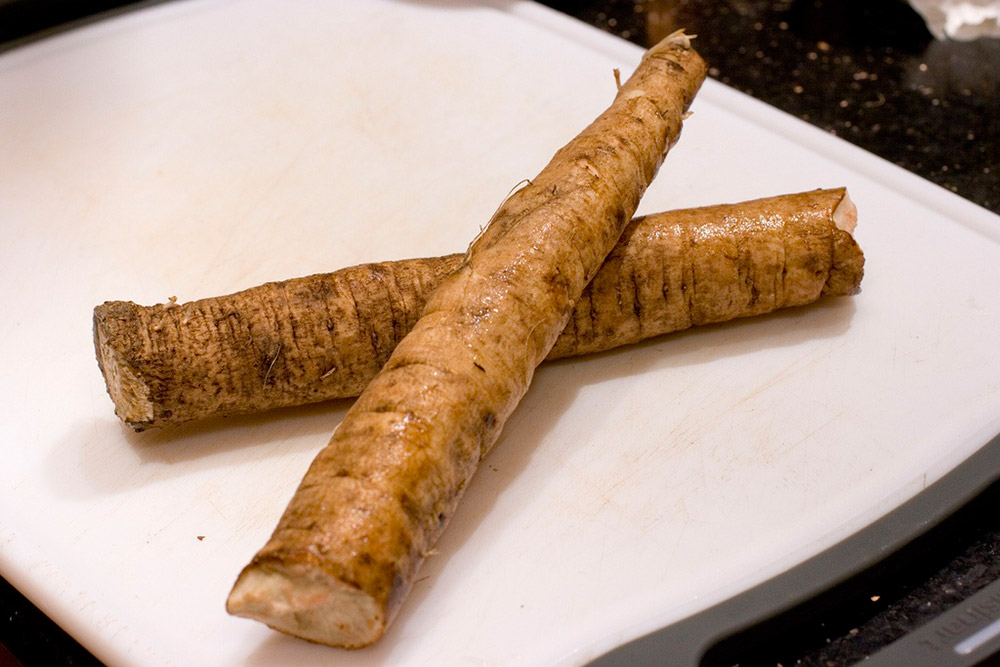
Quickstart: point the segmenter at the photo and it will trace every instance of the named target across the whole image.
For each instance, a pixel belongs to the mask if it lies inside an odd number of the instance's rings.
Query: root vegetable
[[[412,328],[430,292],[462,263],[462,254],[442,257],[360,265],[333,272],[262,285],[233,294],[186,303],[143,307],[130,302],[110,301],[95,308],[94,321],[98,359],[119,417],[136,430],[178,424],[189,420],[246,413],[358,395],[383,365],[399,341]],[[857,215],[843,188],[770,197],[753,201],[654,214],[633,220],[580,299],[547,359],[598,352],[693,326],[767,313],[776,309],[807,304],[824,295],[848,295],[859,289],[864,259],[846,224]]]
[[[531,183],[506,200],[455,271],[430,296],[423,313],[355,403],[308,470],[269,541],[241,572],[226,603],[230,613],[257,619],[278,630],[316,642],[345,647],[361,647],[381,638],[411,587],[420,564],[446,526],[475,471],[529,385],[535,368],[546,356],[571,315],[573,306],[617,241],[681,127],[683,116],[705,76],[706,67],[683,34],[675,34],[647,51],[635,72],[620,88],[609,108],[557,154]]]

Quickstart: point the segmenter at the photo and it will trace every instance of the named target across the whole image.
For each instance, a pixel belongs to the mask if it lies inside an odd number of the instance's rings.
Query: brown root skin
[[[270,283],[229,295],[180,304],[170,303],[147,307],[117,300],[97,306],[93,312],[97,358],[119,417],[136,430],[176,424],[212,416],[226,416],[358,395],[416,321],[429,292],[460,264],[460,256],[359,265],[332,273]]]
[[[704,207],[648,216],[632,222],[576,306],[572,318],[547,358],[551,359],[593,353],[691,327],[765,314],[783,308],[805,305],[822,297],[857,294],[863,275],[864,255],[851,234],[837,227],[834,213],[848,197],[843,187],[772,197],[735,204]]]
[[[358,398],[306,474],[267,543],[241,573],[229,597],[228,611],[267,623],[312,613],[316,607],[288,608],[301,589],[326,576],[337,579],[334,588],[350,587],[371,603],[351,606],[322,605],[322,623],[309,619],[310,628],[336,628],[336,632],[309,632],[308,639],[337,646],[352,646],[377,640],[369,635],[345,636],[345,628],[378,626],[381,633],[397,613],[423,562],[451,517],[480,460],[527,389],[533,374],[566,324],[575,303],[620,236],[668,148],[680,132],[682,118],[706,74],[705,62],[690,48],[669,44],[654,48],[624,84],[609,108],[560,151],[536,178],[505,201],[459,267],[429,296],[420,318]],[[275,595],[257,595],[253,583],[265,563],[281,563],[282,570],[269,569],[282,580]],[[283,630],[303,637],[302,626]]]
[[[195,419],[248,413],[358,395],[388,358],[398,341],[411,329],[430,292],[463,261],[461,254],[437,258],[369,264],[256,287],[223,297],[145,307],[128,302],[110,301],[95,308],[94,323],[98,360],[119,417],[136,430],[174,425]],[[634,219],[575,305],[571,319],[546,358],[553,359],[603,351],[694,326],[753,316],[831,296],[855,294],[860,287],[865,257],[849,232],[857,218],[843,188],[777,196],[742,203],[666,212]],[[780,292],[776,271],[809,263],[820,273],[792,271]],[[684,282],[705,275],[691,291]]]

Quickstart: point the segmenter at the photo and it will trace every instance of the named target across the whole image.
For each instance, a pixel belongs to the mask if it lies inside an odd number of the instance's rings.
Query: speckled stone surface
[[[1000,211],[1000,38],[966,43],[934,40],[917,14],[902,0],[614,0],[590,1],[548,0],[545,4],[645,47],[681,26],[698,36],[697,47],[710,63],[712,77],[826,130],[995,212]],[[820,667],[854,664],[1000,577],[1000,494],[995,483],[990,493],[948,525],[851,588],[830,609],[803,618],[782,636],[761,637],[716,656],[716,664],[813,665]],[[0,664],[91,664],[93,659],[5,582],[0,579]],[[56,24],[131,3],[111,0],[0,0],[0,49]]]
[[[1000,39],[983,39],[972,42],[938,41],[932,37],[918,14],[904,0],[727,0],[622,0],[583,2],[553,0],[543,3],[645,47],[679,27],[698,35],[696,46],[711,65],[710,76],[855,144],[995,212],[1000,212],[1000,52]]]

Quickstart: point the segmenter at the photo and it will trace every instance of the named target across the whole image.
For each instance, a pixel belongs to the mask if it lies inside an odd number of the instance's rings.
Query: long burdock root
[[[857,294],[863,275],[864,255],[852,235],[858,212],[843,187],[767,198],[742,203],[676,211],[633,220],[576,307],[571,320],[550,353],[549,359],[597,352],[684,328],[768,313],[778,309],[809,304],[821,297]]]
[[[107,302],[94,309],[94,335],[98,361],[118,416],[136,430],[176,424],[205,417],[231,415],[358,395],[379,370],[403,336],[411,330],[423,308],[428,294],[462,263],[461,254],[444,257],[360,265],[331,273],[266,284],[230,295],[181,304],[171,303],[147,307],[120,301]]]
[[[549,352],[581,294],[619,238],[668,149],[679,134],[683,116],[705,76],[705,64],[680,33],[651,48],[606,112],[556,154],[547,167],[529,184],[507,200],[469,250],[462,264],[429,298],[423,314],[351,408],[329,443],[314,460],[269,540],[240,574],[226,603],[230,613],[257,619],[285,633],[336,646],[355,647],[371,644],[382,635],[409,590],[422,561],[448,523],[467,484],[530,383],[535,368]]]
[[[136,430],[358,395],[383,365],[399,341],[412,328],[430,292],[462,262],[462,254],[443,257],[361,265],[334,272],[262,285],[234,294],[187,303],[143,307],[130,302],[110,301],[95,308],[94,322],[98,359],[119,417]],[[822,296],[851,295],[859,289],[864,257],[850,234],[856,213],[843,188],[779,196],[740,203],[667,212],[633,220],[576,305],[568,324],[547,359],[602,351],[693,326],[762,314],[781,308],[807,304]]]

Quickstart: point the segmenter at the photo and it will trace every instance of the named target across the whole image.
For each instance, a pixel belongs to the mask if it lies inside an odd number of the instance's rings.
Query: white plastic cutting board
[[[93,357],[90,311],[101,300],[182,301],[369,260],[444,253],[464,248],[512,187],[538,171],[555,151],[606,106],[614,93],[613,67],[628,75],[642,54],[639,48],[527,2],[191,0],[155,6],[0,55],[0,299],[4,381],[0,387],[0,571],[101,659],[116,664],[572,664],[734,595],[830,546],[908,499],[962,461],[1000,429],[1000,218],[713,81],[706,83],[684,132],[642,205],[648,212],[845,184],[860,208],[858,235],[868,260],[862,295],[792,312],[678,335],[590,358],[546,365],[478,476],[395,625],[376,647],[349,653],[293,640],[223,612],[226,594],[241,567],[265,541],[305,468],[345,412],[346,402],[137,435],[118,424]]]

